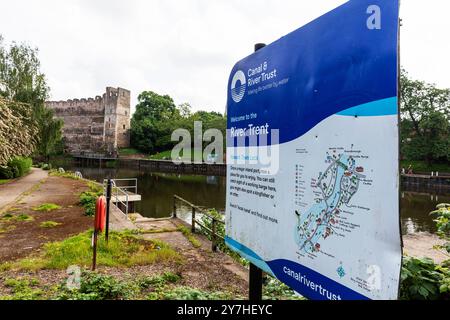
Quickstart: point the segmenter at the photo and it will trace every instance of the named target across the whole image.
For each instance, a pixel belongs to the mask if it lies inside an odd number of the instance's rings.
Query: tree
[[[412,80],[404,70],[402,70],[401,77],[401,151],[403,156],[409,160],[425,160],[429,165],[434,161],[450,161],[450,119],[449,115],[450,105],[450,89],[439,89],[435,85],[416,80]]]
[[[61,120],[54,119],[53,111],[45,106],[45,102],[49,95],[49,88],[46,82],[45,76],[40,70],[40,62],[38,58],[38,50],[27,46],[29,45],[12,43],[8,49],[4,47],[2,38],[0,35],[0,96],[11,101],[24,103],[28,105],[32,114],[28,121],[34,121],[38,129],[37,136],[37,146],[36,150],[39,155],[47,157],[54,151],[56,146],[61,140],[61,129],[63,124]]]
[[[185,118],[189,118],[190,117],[192,113],[191,110],[192,108],[190,104],[186,102],[184,103],[183,103],[178,106],[179,112],[181,117]]]
[[[194,113],[191,112],[191,107],[188,103],[184,103],[176,107],[171,97],[166,95],[160,95],[151,91],[144,91],[138,97],[138,103],[136,107],[136,111],[131,121],[131,143],[133,147],[147,153],[159,152],[172,149],[177,142],[171,141],[172,132],[177,129],[187,129],[193,138],[194,134],[194,121],[201,121],[203,132],[210,128],[219,129],[225,137],[226,125],[226,117],[219,113],[215,112],[198,111]]]
[[[132,146],[144,152],[150,153],[156,151],[162,151],[168,149],[172,144],[170,137],[175,123],[180,117],[179,111],[176,107],[172,98],[167,95],[160,95],[151,91],[143,91],[138,97],[138,103],[136,107],[136,111],[133,115],[131,122],[131,142]]]
[[[35,122],[31,121],[32,113],[28,105],[13,102],[0,98],[0,165],[3,166],[7,164],[9,160],[16,156],[29,156],[34,152],[37,142],[36,136],[38,129]]]
[[[39,111],[38,124],[40,131],[39,138],[40,136],[40,142],[37,147],[37,153],[42,156],[46,158],[47,162],[49,161],[49,157],[56,152],[62,152],[63,147],[61,146],[62,142],[62,133],[63,121],[60,119],[55,119],[53,110],[47,108],[42,105]]]

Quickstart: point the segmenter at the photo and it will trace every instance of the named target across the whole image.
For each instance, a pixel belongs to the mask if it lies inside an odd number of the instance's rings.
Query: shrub
[[[95,208],[97,199],[99,196],[103,195],[103,187],[93,182],[88,182],[89,191],[82,192],[79,197],[79,203],[85,210],[85,215],[90,216],[94,216],[95,212]]]
[[[228,300],[238,298],[230,293],[226,292],[210,292],[194,288],[183,286],[174,288],[149,295],[148,299],[152,300],[156,299],[167,300]]]
[[[11,168],[10,167],[6,167],[0,166],[0,179],[12,179],[14,178],[14,174]]]
[[[98,196],[97,193],[91,192],[92,191],[81,192],[79,199],[79,203],[85,210],[85,215],[88,216],[94,216],[95,212],[96,201]]]
[[[21,277],[17,278],[9,278],[4,281],[4,285],[11,290],[12,294],[1,298],[7,300],[36,300],[42,298],[43,293],[44,292],[40,289],[36,287],[40,284],[38,280],[33,278],[23,278]]]
[[[32,165],[32,159],[23,157],[15,157],[8,162],[8,167],[12,170],[14,174],[14,178],[20,177],[24,175],[29,172]]]
[[[130,297],[135,292],[134,287],[127,284],[128,283],[121,282],[111,276],[106,275],[93,272],[86,271],[81,274],[80,289],[70,290],[66,288],[65,283],[61,284],[60,289],[61,291],[57,297],[58,300],[100,300],[123,299]]]

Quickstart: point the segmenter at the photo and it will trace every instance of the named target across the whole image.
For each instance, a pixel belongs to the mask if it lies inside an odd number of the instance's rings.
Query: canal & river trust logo
[[[235,103],[239,103],[243,98],[245,94],[246,88],[246,77],[244,72],[240,70],[238,70],[234,75],[231,82],[231,94],[232,98]]]

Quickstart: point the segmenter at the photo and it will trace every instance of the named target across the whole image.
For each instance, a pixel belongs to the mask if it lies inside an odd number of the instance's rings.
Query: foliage
[[[129,286],[128,283],[122,282],[111,276],[88,271],[84,271],[81,276],[79,289],[68,289],[64,283],[60,284],[59,292],[56,298],[58,300],[100,300],[123,299],[129,298],[134,293],[133,286]]]
[[[147,241],[139,239],[129,232],[110,232],[108,245],[102,236],[98,237],[97,258],[97,265],[101,266],[118,267],[150,264],[169,261],[171,262],[182,263],[181,256],[166,244],[159,241]],[[91,230],[58,242],[53,242],[45,244],[42,251],[38,255],[16,261],[8,266],[8,268],[23,270],[56,269],[64,269],[72,265],[77,265],[83,267],[89,267],[92,262],[92,252],[91,243],[93,231]]]
[[[450,161],[450,119],[449,115],[450,105],[450,89],[440,89],[433,85],[420,81],[410,79],[406,72],[402,69],[401,78],[401,151],[403,156],[409,160],[425,160],[429,166],[433,162],[446,162]]]
[[[37,168],[41,168],[43,170],[47,171],[52,170],[52,165],[47,163],[39,162],[36,166]]]
[[[12,155],[23,155],[28,156],[36,149],[38,155],[48,157],[52,153],[56,151],[56,147],[61,144],[61,135],[62,121],[54,118],[54,112],[45,106],[45,102],[49,95],[49,88],[46,82],[45,76],[40,70],[40,62],[38,56],[38,50],[31,47],[25,44],[17,44],[13,42],[8,48],[4,47],[2,38],[0,35],[0,97],[12,101],[23,103],[20,112],[30,127],[22,126],[16,128],[8,126],[8,130],[15,131],[19,134],[19,138],[13,139],[21,141],[20,136],[27,136],[32,139],[28,142],[32,147],[25,152],[21,149],[13,150]],[[10,136],[14,136],[10,132]]]
[[[437,206],[437,210],[436,210],[430,213],[438,216],[438,217],[435,221],[437,224],[438,230],[441,237],[448,237],[450,233],[450,204],[440,204]]]
[[[48,212],[61,209],[61,206],[58,205],[53,203],[45,203],[33,208],[32,210],[37,211],[43,211]]]
[[[427,300],[450,299],[450,259],[440,264],[436,264],[432,259],[426,258],[421,259],[407,256],[403,260],[401,275],[400,299]],[[437,216],[436,222],[438,229],[438,233],[441,238],[448,241],[449,240],[450,226],[449,220],[450,216],[450,204],[441,204],[437,206],[437,210],[431,213]],[[442,246],[450,253],[450,244]]]
[[[208,215],[202,215],[200,219],[203,225],[207,227],[208,229],[212,230],[212,224],[213,220],[209,217],[211,217],[219,221],[224,221],[224,216],[216,210],[215,209],[211,209],[207,211]],[[225,237],[225,224],[221,223],[216,223],[216,232],[219,236],[224,237]],[[232,251],[226,246],[224,242],[220,241],[217,245],[220,250],[231,255],[233,254],[233,251]],[[201,232],[211,241],[212,241],[212,237],[210,233],[202,228],[201,227]]]
[[[55,169],[50,169],[49,175],[51,176],[55,176],[60,177],[67,178],[75,180],[79,180],[81,179],[77,176],[76,176],[74,172],[68,171],[61,172]]]
[[[33,221],[34,219],[34,218],[26,214],[22,214],[16,215],[11,213],[7,213],[3,215],[0,220],[8,222],[14,222],[12,221],[18,222],[22,222]]]
[[[161,141],[170,142],[170,136],[172,132],[171,128],[169,124],[176,115],[176,107],[172,98],[167,95],[162,95],[149,91],[143,91],[138,97],[138,102],[135,113],[133,115],[131,122],[131,142],[132,146],[144,152],[149,153],[166,146],[161,146]]]
[[[38,129],[37,125],[33,120],[33,113],[27,105],[2,99],[0,93],[0,166],[6,165],[9,160],[16,156],[30,156],[36,148],[37,142],[37,138]]]
[[[95,210],[96,202],[99,196],[103,195],[103,187],[95,182],[90,181],[89,180],[87,184],[90,190],[80,193],[79,199],[79,203],[85,210],[85,216],[95,216]],[[72,173],[64,173],[68,178],[79,179]]]
[[[35,288],[39,285],[39,281],[37,279],[24,277],[20,277],[15,279],[13,278],[6,279],[3,284],[11,290],[12,295],[2,296],[1,295],[0,300],[36,300],[42,297],[43,292],[41,289]]]
[[[433,260],[426,258],[404,257],[401,275],[401,279],[400,298],[404,300],[435,300],[440,298],[440,291],[441,281],[445,279],[445,273],[435,264]],[[447,270],[447,277],[450,276]]]
[[[122,156],[138,155],[142,153],[138,150],[133,148],[120,148],[119,151],[119,155]]]
[[[95,214],[95,210],[97,198],[103,194],[103,188],[95,183],[91,182],[88,183],[89,189],[89,191],[82,192],[80,195],[79,199],[79,203],[85,210],[85,215],[88,216],[94,216]]]
[[[45,228],[54,228],[62,224],[54,221],[45,221],[40,224],[40,227]]]
[[[429,214],[431,214],[436,216],[437,218],[433,221],[435,221],[438,229],[438,234],[443,240],[447,240],[447,242],[443,247],[449,254],[450,252],[450,204],[440,204],[437,206],[437,210],[434,211]]]
[[[157,160],[172,160],[172,150],[168,150],[160,152],[149,156],[148,159]],[[194,160],[199,158],[203,158],[203,150],[190,149],[189,154],[190,152],[190,160]],[[182,159],[189,159],[189,155],[184,155],[182,151],[181,150],[180,155]]]
[[[226,124],[226,118],[219,113],[213,112],[199,111],[192,114],[190,105],[186,103],[176,107],[172,98],[167,95],[160,95],[154,92],[148,91],[144,91],[139,95],[136,110],[131,121],[131,143],[134,148],[148,154],[152,154],[171,150],[176,143],[171,141],[171,136],[173,131],[180,128],[188,130],[193,138],[194,134],[194,121],[202,121],[203,130],[214,128],[220,129],[225,136]]]
[[[150,300],[229,300],[239,298],[227,292],[209,292],[194,288],[183,286],[177,287],[163,291],[156,292],[149,295],[148,298]]]
[[[154,288],[152,289],[162,288],[168,284],[172,283],[172,284],[177,282],[181,280],[181,275],[170,272],[164,272],[163,274],[159,276],[149,277],[138,278],[137,281],[138,286],[142,289],[143,289]]]
[[[304,298],[299,296],[290,288],[286,285],[275,278],[271,276],[267,276],[266,281],[263,287],[263,300],[303,300]]]
[[[95,193],[88,191],[81,193],[79,199],[79,203],[85,210],[85,215],[88,216],[94,216],[95,214],[96,201],[99,195]]]
[[[42,105],[38,110],[38,115],[37,119],[39,128],[40,128],[39,137],[40,138],[37,150],[38,155],[45,157],[48,161],[50,156],[54,154],[63,153],[62,133],[63,121],[54,117],[54,111]]]
[[[201,247],[201,243],[191,232],[187,227],[183,226],[179,226],[178,229],[178,230],[182,232],[182,233],[195,248],[197,248]]]
[[[84,271],[81,275],[79,289],[68,289],[63,281],[59,287],[56,299],[61,300],[95,300],[118,299],[134,299],[142,295],[142,290],[164,290],[166,285],[178,282],[182,278],[178,275],[170,272],[166,272],[159,276],[147,277],[139,277],[131,281],[127,281],[119,280],[111,276],[89,271]]]
[[[14,178],[14,174],[13,170],[9,167],[4,167],[0,166],[0,178],[4,179],[9,180]]]
[[[450,163],[435,163],[429,164],[428,165],[426,161],[412,160],[402,160],[400,163],[401,167],[406,169],[410,167],[414,173],[425,172],[431,173],[432,172],[446,173],[450,173]]]
[[[31,168],[32,164],[32,159],[23,157],[16,156],[9,160],[6,167],[10,168],[13,173],[13,178],[16,178],[21,177],[29,172]]]

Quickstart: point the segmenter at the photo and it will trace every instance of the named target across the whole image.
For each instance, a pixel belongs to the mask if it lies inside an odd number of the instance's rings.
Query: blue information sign
[[[402,254],[399,222],[398,117],[398,24],[399,5],[397,0],[352,0],[236,63],[230,74],[227,107],[228,124],[227,145],[227,173],[226,244],[233,249],[304,296],[313,299],[397,299]]]

